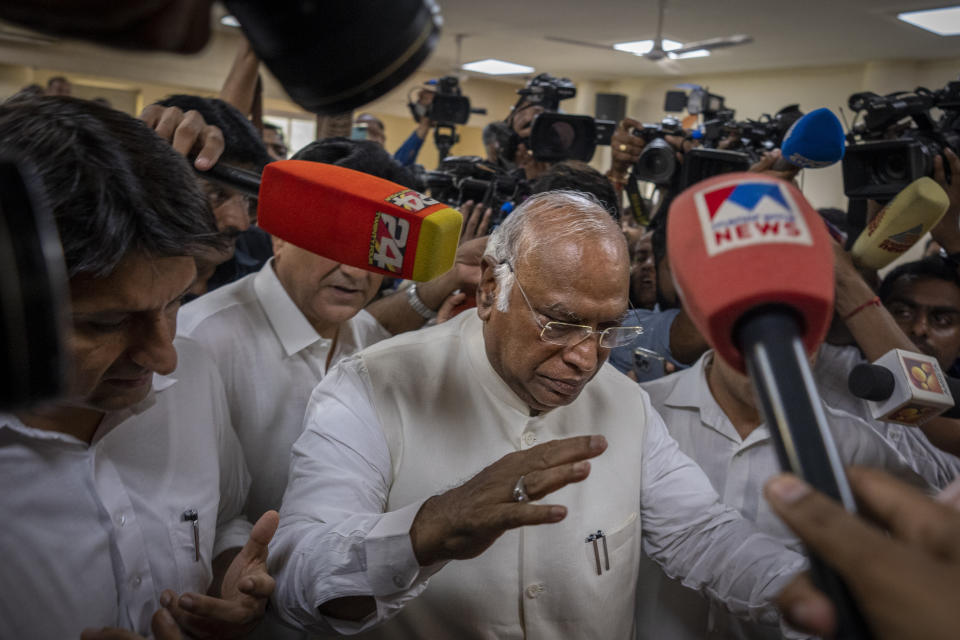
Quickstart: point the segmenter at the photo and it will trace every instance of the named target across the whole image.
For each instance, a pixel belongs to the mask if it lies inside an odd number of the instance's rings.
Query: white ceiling
[[[685,42],[742,33],[754,36],[753,44],[715,51],[710,57],[673,61],[673,66],[683,75],[860,63],[869,61],[909,59],[960,58],[960,36],[941,37],[897,20],[895,14],[907,10],[926,9],[951,4],[949,0],[812,0],[668,0],[663,35],[669,39]],[[600,50],[544,40],[547,35],[605,44],[654,38],[656,28],[657,0],[438,0],[444,20],[442,42],[424,67],[433,72],[451,72],[456,62],[455,34],[464,34],[461,63],[491,57],[532,66],[539,72],[600,80],[665,75],[665,71],[653,62],[622,52]]]

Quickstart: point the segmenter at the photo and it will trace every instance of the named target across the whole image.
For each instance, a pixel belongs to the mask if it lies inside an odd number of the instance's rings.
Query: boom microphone
[[[821,343],[831,322],[834,285],[832,250],[829,237],[819,217],[796,187],[782,180],[749,173],[721,175],[699,183],[681,193],[669,207],[667,237],[671,271],[688,315],[719,356],[752,379],[761,409],[775,445],[782,468],[792,472],[854,513],[855,503],[825,417],[807,359]],[[838,614],[838,638],[870,638],[869,630],[843,580],[816,556],[810,557],[814,579],[835,604]]]
[[[425,195],[392,182],[361,172],[329,164],[298,160],[284,160],[267,164],[262,175],[219,163],[209,171],[197,173],[206,178],[258,198],[258,225],[266,231],[303,249],[341,263],[393,277],[423,281],[435,278],[453,267],[463,218],[459,212]]]
[[[949,197],[940,185],[928,177],[921,177],[908,185],[885,206],[879,212],[862,231],[849,252],[857,265],[877,270],[886,266],[909,249],[940,221],[949,206]]]
[[[960,408],[955,405],[955,398],[960,397],[960,381],[945,376],[935,357],[898,349],[893,349],[872,364],[860,364],[853,368],[848,377],[849,390],[854,396],[866,400],[873,419],[899,423],[909,426],[918,426],[941,414],[949,418],[960,418]]]
[[[774,170],[783,171],[796,167],[803,168],[822,168],[834,164],[842,159],[845,149],[845,138],[842,125],[837,117],[828,108],[819,108],[801,117],[788,129],[781,146],[781,156],[774,165]]]

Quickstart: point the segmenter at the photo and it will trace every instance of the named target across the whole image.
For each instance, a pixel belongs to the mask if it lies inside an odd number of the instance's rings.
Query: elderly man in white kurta
[[[439,327],[388,340],[341,362],[314,391],[305,417],[305,431],[294,447],[290,476],[271,556],[278,585],[274,600],[286,622],[317,632],[359,633],[363,638],[632,638],[640,548],[691,587],[703,589],[737,612],[775,625],[778,618],[768,603],[802,566],[802,559],[719,503],[703,472],[681,453],[642,391],[604,362],[611,347],[626,343],[637,330],[619,326],[627,307],[629,264],[624,236],[602,208],[582,195],[556,191],[530,198],[491,237],[485,257],[476,313],[467,313]]]

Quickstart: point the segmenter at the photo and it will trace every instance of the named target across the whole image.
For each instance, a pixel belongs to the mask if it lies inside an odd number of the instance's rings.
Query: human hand
[[[940,222],[931,231],[932,237],[949,253],[954,253],[960,251],[960,159],[950,148],[946,148],[945,153],[950,166],[950,182],[947,181],[943,157],[939,155],[934,159],[934,179],[948,194],[950,205]]]
[[[881,639],[921,638],[927,640],[954,638],[960,625],[960,513],[950,506],[935,502],[919,491],[879,471],[855,467],[848,470],[850,485],[859,500],[863,514],[888,529],[891,534],[846,511],[838,504],[791,475],[776,476],[765,486],[765,494],[775,512],[807,545],[844,578],[873,632]],[[777,600],[785,616],[792,624],[817,635],[830,635],[835,627],[835,611],[824,595],[815,589],[808,578],[792,582]]]
[[[267,572],[268,545],[277,528],[279,520],[277,511],[268,511],[255,523],[247,542],[230,564],[222,581],[219,595],[185,594],[177,598],[174,592],[167,590],[161,595],[161,603],[168,607],[176,620],[191,636],[198,638],[230,638],[241,637],[250,632],[264,615],[266,604],[275,587],[275,581]]]
[[[193,154],[197,154],[193,164],[197,170],[204,171],[213,167],[224,151],[225,143],[221,130],[217,127],[206,123],[199,112],[191,110],[185,113],[177,107],[166,107],[155,104],[146,107],[138,117],[149,126],[162,138],[170,143],[176,151],[189,158]]]
[[[461,246],[465,243],[475,238],[485,235],[489,226],[493,211],[492,207],[483,208],[482,203],[469,200],[461,205],[460,211],[464,218],[464,223],[461,232],[460,242]]]
[[[467,295],[463,292],[454,292],[446,298],[438,311],[435,320],[435,324],[441,324],[451,319],[455,315],[454,312],[458,306],[467,301]]]
[[[151,630],[154,640],[182,640],[183,636],[172,615],[166,608],[160,608],[154,614],[151,621]],[[104,628],[98,630],[90,629],[84,630],[81,635],[81,640],[146,640],[141,636],[131,631],[115,628]]]
[[[586,460],[601,454],[607,447],[606,439],[601,436],[582,436],[551,441],[523,451],[508,454],[484,469],[462,485],[430,498],[422,505],[411,526],[410,534],[415,556],[422,567],[444,560],[473,558],[479,555],[507,530],[523,526],[560,522],[567,514],[566,507],[559,505],[540,505],[532,503],[569,484],[582,481],[590,474],[590,463]],[[522,476],[529,501],[517,502],[513,499],[514,486]]]
[[[782,156],[780,149],[774,149],[773,151],[765,152],[760,160],[752,165],[747,171],[757,173],[792,182],[799,172],[801,168],[791,165],[787,170],[775,170],[774,166]]]
[[[642,128],[642,124],[630,118],[625,118],[618,125],[611,139],[610,145],[612,162],[611,171],[618,176],[623,176],[631,166],[636,163],[646,143],[643,139],[632,134],[631,130]]]

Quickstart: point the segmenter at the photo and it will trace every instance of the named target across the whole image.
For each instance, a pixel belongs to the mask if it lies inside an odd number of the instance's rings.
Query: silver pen
[[[198,512],[194,509],[188,509],[183,512],[182,520],[187,522],[191,522],[192,524],[194,539],[195,562],[200,562],[199,539],[199,533]]]

